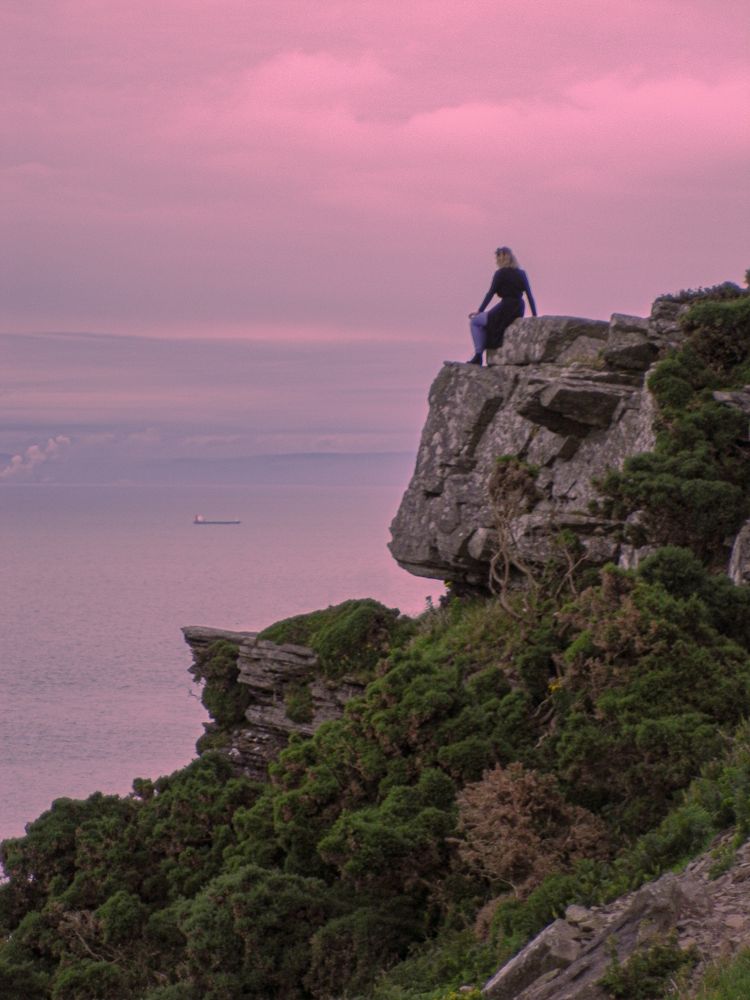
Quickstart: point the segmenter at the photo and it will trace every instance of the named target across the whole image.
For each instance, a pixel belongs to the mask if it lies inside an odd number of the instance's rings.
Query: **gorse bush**
[[[604,823],[591,813],[566,801],[554,777],[527,770],[518,762],[504,768],[498,766],[487,772],[480,781],[466,785],[458,797],[459,811],[459,829],[463,833],[458,855],[473,870],[504,891],[510,890],[519,898],[524,898],[552,872],[570,870],[575,862],[586,857],[607,857],[608,834]]]
[[[748,824],[749,741],[737,727],[750,705],[750,670],[744,589],[724,587],[691,552],[673,548],[655,553],[636,575],[608,568],[597,585],[545,612],[534,627],[511,617],[494,601],[456,602],[382,660],[376,677],[338,720],[321,726],[310,739],[293,738],[262,787],[234,776],[225,757],[207,754],[181,772],[155,782],[138,780],[131,797],[95,796],[83,803],[62,800],[1,851],[9,882],[0,888],[0,923],[10,935],[0,950],[0,975],[21,990],[95,997],[95,975],[116,995],[183,1000],[248,996],[327,998],[342,996],[436,997],[478,978],[573,901],[597,901],[632,887],[700,849],[721,825]],[[506,892],[487,912],[474,966],[454,950],[482,907]],[[435,971],[432,983],[408,984],[425,962]]]
[[[729,377],[735,385],[746,378],[747,365],[750,360],[750,295],[745,294],[740,297],[726,301],[701,301],[694,303],[683,320],[683,326],[691,334],[688,345],[699,361],[719,378]]]
[[[219,727],[229,727],[244,720],[244,713],[250,703],[250,693],[248,687],[238,683],[239,670],[237,664],[239,651],[237,645],[225,640],[217,640],[197,656],[195,661],[189,669],[195,680],[204,682],[201,697],[203,705]]]
[[[744,385],[750,378],[750,296],[736,289],[734,296],[713,301],[695,300],[681,320],[690,335],[684,346],[657,365],[648,382],[657,401],[661,417],[661,425],[653,451],[626,459],[622,472],[611,471],[600,485],[611,512],[622,519],[637,511],[642,515],[630,535],[636,544],[676,545],[689,547],[708,563],[719,564],[727,558],[722,544],[750,514],[750,464],[745,447],[748,437],[748,416],[713,399],[713,391]]]
[[[278,643],[291,643],[310,647],[317,653],[322,671],[329,678],[338,678],[348,674],[369,679],[379,660],[409,637],[414,628],[413,622],[401,615],[397,609],[389,609],[375,600],[350,600],[323,610],[282,620],[261,632],[258,637]]]

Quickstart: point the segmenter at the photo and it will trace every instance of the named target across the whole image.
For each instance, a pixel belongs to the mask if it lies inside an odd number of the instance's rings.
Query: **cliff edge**
[[[443,579],[459,586],[486,589],[490,562],[497,546],[496,527],[486,487],[498,457],[512,455],[538,469],[536,502],[510,525],[519,549],[529,561],[545,561],[551,535],[568,528],[579,538],[590,564],[632,560],[633,554],[623,546],[620,522],[591,512],[597,497],[594,481],[633,454],[651,449],[655,440],[655,404],[646,386],[648,370],[669,349],[685,340],[678,319],[688,306],[668,297],[657,299],[648,318],[613,314],[609,322],[569,317],[548,316],[516,320],[506,331],[504,346],[488,353],[487,368],[447,362],[431,386],[429,415],[421,437],[415,471],[391,526],[390,552],[402,567],[415,575]]]

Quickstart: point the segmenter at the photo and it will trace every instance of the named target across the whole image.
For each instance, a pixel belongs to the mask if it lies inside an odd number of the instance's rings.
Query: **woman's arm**
[[[531,310],[533,316],[537,317],[537,311],[535,302],[531,291],[530,286],[527,276],[524,271],[524,277],[525,293],[527,297]]]

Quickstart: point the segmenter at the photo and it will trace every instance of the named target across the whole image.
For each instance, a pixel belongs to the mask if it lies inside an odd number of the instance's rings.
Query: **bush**
[[[291,683],[286,686],[284,699],[286,715],[293,722],[300,724],[310,723],[313,719],[314,714],[312,693],[308,683]]]
[[[670,981],[676,972],[696,964],[698,959],[695,949],[684,951],[679,948],[675,935],[665,941],[656,941],[647,948],[636,951],[625,964],[620,963],[615,955],[605,974],[598,982],[612,1000],[662,1000],[668,987]]]
[[[414,632],[415,626],[411,620],[402,617],[397,609],[390,609],[371,599],[347,601],[323,610],[282,620],[262,631],[258,637],[278,643],[291,643],[310,647],[317,653],[322,671],[326,676],[336,679],[348,674],[361,678],[369,678],[380,660],[392,649],[401,644]]]
[[[717,566],[726,562],[725,539],[736,532],[750,512],[750,464],[738,443],[747,437],[747,416],[714,400],[712,390],[744,385],[750,378],[750,296],[737,290],[732,297],[696,298],[681,320],[690,335],[685,346],[657,365],[648,384],[659,406],[661,426],[653,451],[627,458],[622,471],[610,471],[599,485],[613,515],[622,518],[640,510],[640,527],[630,533],[634,544],[678,545],[692,548],[702,561]]]
[[[249,686],[238,683],[239,671],[237,664],[239,652],[237,645],[225,640],[218,640],[197,656],[196,660],[190,670],[195,680],[205,682],[202,692],[202,703],[217,725],[225,728],[233,726],[244,721],[245,712],[251,701]]]
[[[750,949],[745,949],[737,954],[733,959],[717,962],[709,967],[698,990],[695,995],[695,1000],[745,1000],[750,994]]]
[[[745,295],[726,301],[699,301],[694,303],[683,319],[683,327],[692,334],[690,344],[699,359],[710,369],[720,375],[731,375],[735,369],[745,365],[750,358],[750,295]]]
[[[51,993],[52,1000],[97,1000],[101,997],[107,997],[107,1000],[128,1000],[132,995],[129,988],[127,977],[117,965],[104,961],[96,961],[84,958],[63,969],[56,978]]]
[[[310,967],[312,937],[331,915],[331,905],[325,885],[318,880],[275,872],[249,865],[217,877],[191,901],[184,904],[179,926],[186,939],[186,969],[181,976],[201,991],[201,996],[265,996],[304,1000],[306,993],[303,983]]]
[[[326,1000],[330,997],[368,992],[369,987],[379,974],[404,956],[410,944],[423,938],[425,933],[425,916],[409,897],[396,897],[387,901],[374,899],[368,906],[361,906],[354,911],[335,918],[315,933],[311,940],[311,962],[305,983],[313,996]]]
[[[704,763],[721,751],[721,728],[732,730],[750,707],[750,658],[746,651],[713,628],[711,611],[696,594],[683,599],[670,596],[661,585],[606,572],[600,588],[591,588],[558,614],[559,626],[570,629],[569,647],[556,659],[560,675],[551,699],[556,706],[556,728],[544,745],[543,758],[549,770],[555,770],[577,803],[607,818],[617,832],[638,834],[660,820],[675,793],[686,786]]]
[[[565,801],[554,777],[527,770],[518,762],[505,768],[497,767],[485,774],[481,781],[467,785],[458,796],[459,812],[459,827],[464,839],[459,845],[459,854],[467,865],[495,884],[510,888],[518,898],[524,898],[554,870],[565,871],[583,857],[606,857],[608,836],[604,824],[589,812]]]

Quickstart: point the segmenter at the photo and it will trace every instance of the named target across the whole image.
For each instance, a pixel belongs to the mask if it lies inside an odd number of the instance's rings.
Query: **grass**
[[[698,991],[694,996],[694,1000],[747,1000],[750,996],[750,948],[742,951],[731,961],[713,964],[708,970]]]

